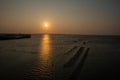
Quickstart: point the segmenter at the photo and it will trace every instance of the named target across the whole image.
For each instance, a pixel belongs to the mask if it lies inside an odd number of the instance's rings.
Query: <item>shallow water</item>
[[[28,39],[10,40],[0,41],[0,80],[74,80],[81,80],[92,79],[96,80],[101,79],[104,77],[109,78],[114,77],[118,77],[116,73],[120,71],[120,58],[119,60],[120,54],[120,36],[93,36],[73,35],[56,35],[42,34],[40,35],[32,35],[32,38]],[[84,47],[83,48],[83,49],[80,48]]]

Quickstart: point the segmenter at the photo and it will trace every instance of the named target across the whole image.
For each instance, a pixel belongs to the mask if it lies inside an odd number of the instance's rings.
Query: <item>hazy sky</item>
[[[0,0],[0,32],[3,33],[15,33],[13,32],[22,33],[58,33],[77,34],[95,34],[116,35],[120,35],[120,0]],[[43,26],[44,22],[47,22],[49,26],[49,28],[48,29],[44,29]]]

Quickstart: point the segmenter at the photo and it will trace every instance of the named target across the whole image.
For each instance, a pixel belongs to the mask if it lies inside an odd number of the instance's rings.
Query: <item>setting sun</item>
[[[46,27],[48,27],[48,24],[43,25]]]

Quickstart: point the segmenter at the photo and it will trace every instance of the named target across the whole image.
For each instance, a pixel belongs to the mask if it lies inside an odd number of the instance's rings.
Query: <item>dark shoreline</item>
[[[0,40],[9,40],[18,39],[31,38],[31,34],[0,34]]]

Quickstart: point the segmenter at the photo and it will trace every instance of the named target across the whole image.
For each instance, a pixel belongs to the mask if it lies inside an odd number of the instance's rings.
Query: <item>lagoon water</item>
[[[42,34],[38,35],[32,35],[32,38],[28,39],[8,40],[0,41],[0,80],[94,80],[111,79],[119,78],[120,66],[120,36],[103,36],[73,35],[66,35],[58,34],[60,35],[54,34]]]

